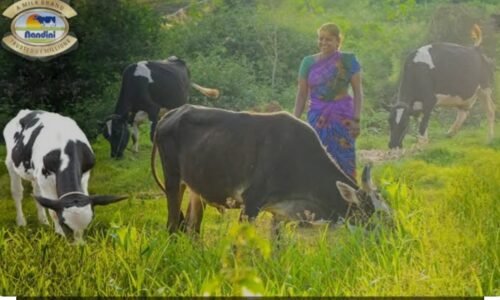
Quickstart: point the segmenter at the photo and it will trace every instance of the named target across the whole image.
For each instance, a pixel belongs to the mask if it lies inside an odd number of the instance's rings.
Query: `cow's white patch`
[[[64,223],[68,225],[73,231],[78,232],[82,232],[90,223],[92,219],[93,215],[92,209],[90,204],[81,207],[73,206],[74,207],[64,208],[62,215],[64,219]]]
[[[68,167],[70,160],[69,156],[65,153],[64,154],[64,149],[62,149],[60,159],[61,162],[60,167],[60,172],[62,172]]]
[[[108,120],[106,123],[106,125],[107,131],[109,136],[111,136],[112,132],[112,120]]]
[[[144,111],[138,110],[134,117],[134,124],[140,125],[141,123],[145,122],[148,118],[148,113]]]
[[[40,124],[41,120],[38,120],[35,124],[34,126],[28,128],[22,133],[23,135],[23,141],[22,141],[24,145],[28,144],[29,141],[34,130],[38,128]],[[22,131],[20,130],[17,132],[21,132]],[[21,127],[19,128],[21,129]]]
[[[431,69],[435,68],[432,58],[429,52],[429,49],[433,46],[431,45],[426,45],[428,46],[424,46],[418,49],[413,61],[415,63],[421,62],[427,64],[430,68]]]
[[[413,108],[411,108],[415,111],[421,111],[423,108],[423,103],[420,101],[415,101],[413,104]]]
[[[437,94],[435,95],[437,100],[436,106],[447,107],[455,107],[460,109],[469,110],[477,100],[477,90],[473,95],[473,96],[467,99],[463,99],[462,97],[458,96],[454,96],[443,94]]]
[[[153,83],[154,82],[151,75],[151,71],[146,65],[147,62],[145,61],[140,61],[142,62],[138,62],[137,65],[136,69],[134,73],[134,76],[143,77],[147,78],[149,83]]]
[[[404,110],[404,108],[399,108],[397,109],[396,110],[396,121],[395,119],[396,124],[399,124],[401,121]]]

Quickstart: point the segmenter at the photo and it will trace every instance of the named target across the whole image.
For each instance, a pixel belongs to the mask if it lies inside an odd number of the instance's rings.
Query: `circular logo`
[[[69,25],[67,20],[54,11],[41,9],[32,10],[26,11],[18,15],[13,21],[11,25],[11,30],[15,38],[24,43],[35,46],[44,46],[56,43],[65,37],[69,31]]]

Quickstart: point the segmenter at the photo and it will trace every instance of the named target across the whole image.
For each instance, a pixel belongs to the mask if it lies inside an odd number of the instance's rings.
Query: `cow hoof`
[[[417,144],[420,145],[427,145],[429,142],[428,138],[418,138]]]
[[[58,227],[55,227],[55,232],[60,235],[64,237],[65,237],[65,236],[64,232],[60,226],[56,226]]]
[[[39,219],[40,224],[45,225],[49,225],[49,221],[45,218],[46,219]]]
[[[27,225],[26,221],[24,217],[20,218],[17,218],[16,221],[17,225],[21,227],[23,227]]]

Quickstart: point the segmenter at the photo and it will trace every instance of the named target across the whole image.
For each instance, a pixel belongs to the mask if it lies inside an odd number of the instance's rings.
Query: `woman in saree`
[[[355,148],[355,140],[361,131],[359,125],[361,108],[363,100],[361,76],[361,68],[354,54],[340,51],[341,37],[339,27],[332,23],[327,23],[318,28],[318,45],[320,52],[316,54],[304,57],[299,69],[298,88],[295,105],[294,115],[300,119],[307,101],[309,107],[307,118],[310,125],[315,129],[327,151],[345,173],[356,179]],[[349,87],[352,87],[352,95],[349,94]]]

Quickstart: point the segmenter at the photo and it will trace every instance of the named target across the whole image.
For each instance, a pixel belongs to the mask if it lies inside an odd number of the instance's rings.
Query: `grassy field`
[[[424,150],[406,158],[377,164],[374,169],[375,182],[395,212],[395,228],[379,225],[376,230],[367,232],[360,228],[341,227],[337,229],[287,227],[279,247],[271,239],[269,229],[270,215],[262,214],[254,225],[237,223],[238,211],[230,211],[223,216],[210,206],[206,211],[200,239],[182,235],[169,236],[165,230],[167,212],[165,199],[150,174],[149,159],[151,147],[147,139],[146,128],[142,129],[140,154],[127,153],[123,161],[110,160],[108,147],[101,138],[93,145],[98,161],[91,177],[90,193],[128,194],[130,198],[118,204],[95,208],[96,216],[85,236],[86,245],[72,246],[54,233],[52,228],[38,224],[34,202],[29,196],[30,188],[26,184],[24,207],[29,226],[19,229],[15,224],[15,209],[9,190],[9,181],[4,165],[0,165],[0,289],[0,295],[143,296],[244,295],[323,296],[330,295],[355,296],[476,296],[500,294],[499,241],[500,229],[500,137],[487,146],[485,128],[467,128],[452,139],[443,138],[444,129],[435,125],[430,131],[431,142]],[[365,135],[359,139],[360,148],[371,146],[386,147],[387,135]],[[0,147],[0,157],[5,157],[5,148]],[[495,130],[500,136],[500,125]],[[413,138],[407,137],[407,145]]]

